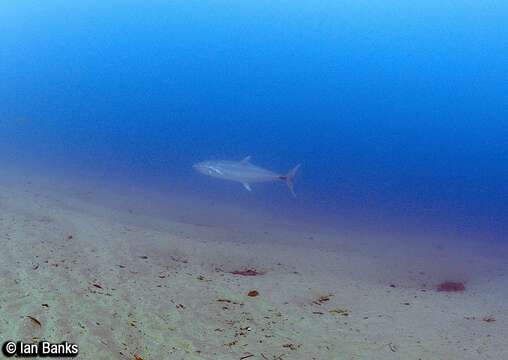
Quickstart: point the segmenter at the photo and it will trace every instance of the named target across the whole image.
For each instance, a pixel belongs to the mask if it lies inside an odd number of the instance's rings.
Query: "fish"
[[[284,175],[279,174],[251,163],[251,156],[248,156],[239,161],[220,160],[212,161],[204,161],[194,164],[193,168],[198,172],[208,176],[225,180],[233,181],[241,183],[246,190],[252,191],[251,183],[271,182],[284,181],[287,185],[290,192],[295,197],[294,185],[295,177],[301,165],[297,165]]]

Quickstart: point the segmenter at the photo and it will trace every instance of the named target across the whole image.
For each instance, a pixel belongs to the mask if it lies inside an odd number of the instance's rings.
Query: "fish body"
[[[249,156],[240,161],[219,160],[215,161],[204,161],[193,165],[195,170],[203,174],[216,178],[238,182],[243,184],[244,188],[251,192],[250,184],[255,183],[268,182],[285,181],[287,184],[292,194],[295,195],[293,188],[294,178],[300,166],[298,165],[285,175],[279,174],[267,169],[255,165],[250,162],[250,156]]]

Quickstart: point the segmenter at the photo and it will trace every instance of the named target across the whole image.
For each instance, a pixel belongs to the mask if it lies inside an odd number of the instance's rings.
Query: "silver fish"
[[[252,164],[250,161],[251,157],[249,156],[240,161],[228,161],[224,160],[212,161],[202,161],[192,166],[196,171],[209,176],[226,180],[234,181],[242,183],[245,189],[249,191],[252,191],[250,184],[254,183],[280,181],[285,181],[291,193],[295,196],[294,187],[294,180],[297,172],[300,167],[300,164],[297,165],[285,175],[282,175]]]

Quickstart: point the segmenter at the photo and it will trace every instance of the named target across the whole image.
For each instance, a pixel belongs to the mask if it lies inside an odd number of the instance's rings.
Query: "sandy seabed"
[[[0,339],[5,340],[76,342],[79,346],[79,359],[250,359],[254,360],[329,359],[404,359],[449,360],[508,359],[508,287],[506,258],[469,249],[461,257],[464,271],[418,264],[418,256],[408,257],[381,243],[377,249],[362,248],[361,242],[343,244],[334,249],[317,249],[310,246],[292,244],[291,238],[318,239],[330,235],[273,228],[238,228],[169,220],[162,226],[145,226],[142,217],[135,211],[118,212],[93,205],[84,197],[34,189],[30,185],[0,186]],[[436,292],[437,282],[455,279],[466,280],[466,291],[455,293]],[[442,249],[438,246],[426,251],[429,257],[448,263]],[[233,271],[256,270],[260,275],[246,277]]]

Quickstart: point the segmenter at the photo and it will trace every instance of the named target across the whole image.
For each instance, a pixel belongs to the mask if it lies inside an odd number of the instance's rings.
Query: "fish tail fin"
[[[292,169],[284,176],[280,177],[284,180],[285,180],[289,189],[289,190],[294,197],[296,197],[296,195],[294,191],[294,185],[295,177],[301,165],[302,164],[298,164]]]

